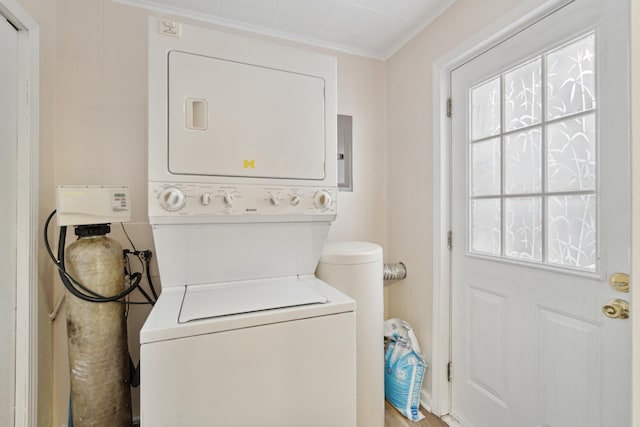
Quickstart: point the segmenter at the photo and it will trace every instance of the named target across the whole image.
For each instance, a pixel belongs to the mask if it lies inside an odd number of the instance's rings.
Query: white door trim
[[[435,207],[433,223],[434,237],[433,250],[434,258],[433,284],[433,317],[432,390],[431,410],[435,414],[441,416],[449,413],[451,406],[451,390],[447,375],[447,364],[451,360],[450,283],[450,252],[448,248],[448,233],[451,228],[450,195],[450,147],[451,125],[450,120],[447,116],[447,100],[450,96],[450,73],[456,68],[557,9],[573,0],[528,0],[520,6],[434,62],[432,87],[433,94],[433,198]],[[453,236],[453,244],[456,244],[456,236]],[[456,108],[454,104],[453,115]]]
[[[636,272],[640,271],[640,251],[633,250],[640,247],[640,197],[634,197],[633,192],[640,187],[640,150],[635,147],[640,147],[640,77],[637,73],[640,68],[640,30],[637,25],[640,21],[640,2],[631,1],[631,68],[632,72],[631,81],[631,131],[632,137],[631,146],[632,158],[631,162],[632,190],[632,242],[631,277],[636,277]],[[640,395],[640,338],[632,332],[632,402],[637,402]],[[640,404],[632,404],[632,426],[640,427]],[[640,297],[636,297],[634,288],[632,289],[633,297],[631,303],[632,313],[640,313]],[[632,319],[632,331],[640,331],[640,316],[634,315]]]
[[[35,427],[37,423],[37,303],[38,201],[39,98],[39,27],[31,17],[13,0],[0,0],[0,13],[18,29],[18,106],[17,195],[17,243],[16,288],[16,324],[15,427]]]

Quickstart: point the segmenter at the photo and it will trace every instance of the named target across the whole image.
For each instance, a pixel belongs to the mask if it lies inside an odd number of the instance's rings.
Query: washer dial
[[[183,191],[178,188],[174,187],[170,187],[165,189],[160,193],[159,200],[160,204],[162,208],[168,211],[177,211],[181,209],[185,206],[186,202],[186,197]]]
[[[212,198],[211,193],[207,192],[204,193],[200,195],[200,204],[204,206],[206,206],[210,204]]]
[[[294,193],[290,198],[290,204],[293,206],[297,206],[301,203],[302,199],[302,198],[298,193]]]
[[[325,190],[321,190],[317,192],[316,192],[314,196],[314,203],[316,208],[319,209],[325,210],[329,208],[332,202],[331,196],[330,193]]]
[[[235,202],[235,198],[233,194],[229,192],[225,192],[223,198],[224,203],[227,207],[231,207],[234,203]]]

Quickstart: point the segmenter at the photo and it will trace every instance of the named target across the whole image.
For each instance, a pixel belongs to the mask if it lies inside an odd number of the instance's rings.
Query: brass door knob
[[[629,292],[629,275],[625,273],[615,273],[610,276],[609,281],[610,286],[617,291],[627,293]]]
[[[616,318],[625,319],[629,317],[629,311],[630,307],[628,302],[620,299],[613,299],[603,306],[602,310],[605,315],[610,318]]]

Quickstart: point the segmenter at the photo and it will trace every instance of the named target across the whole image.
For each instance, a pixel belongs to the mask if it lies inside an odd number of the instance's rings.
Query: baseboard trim
[[[451,414],[447,414],[441,418],[448,426],[453,427],[469,427],[471,426],[467,424],[453,416]]]
[[[426,390],[422,389],[421,388],[420,399],[420,403],[423,408],[430,412],[432,411],[431,402],[432,401],[431,396]]]

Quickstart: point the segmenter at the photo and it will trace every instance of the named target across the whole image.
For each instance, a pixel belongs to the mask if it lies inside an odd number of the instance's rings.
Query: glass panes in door
[[[595,272],[597,264],[597,122],[595,34],[591,33],[526,61],[471,88],[468,95],[470,124],[469,137],[469,252],[479,254]]]

